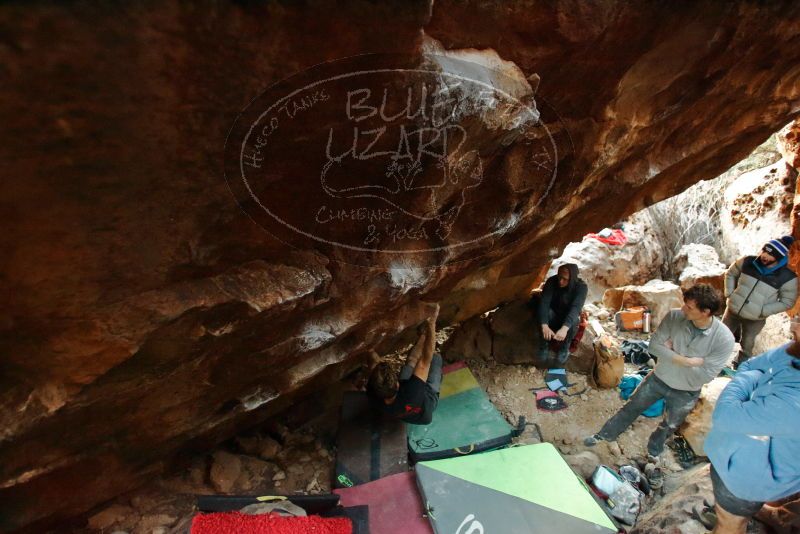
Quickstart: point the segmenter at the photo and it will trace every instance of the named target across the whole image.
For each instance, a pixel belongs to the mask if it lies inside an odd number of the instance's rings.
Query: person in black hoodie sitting
[[[585,282],[579,278],[579,273],[577,265],[569,263],[559,267],[557,273],[546,280],[540,296],[537,311],[542,334],[538,354],[540,360],[546,361],[550,358],[549,345],[552,340],[560,342],[555,363],[562,368],[568,359],[570,345],[577,332],[580,319],[580,314],[587,296],[588,288]]]
[[[412,350],[405,365],[398,376],[388,362],[381,362],[371,371],[367,384],[367,392],[385,414],[411,424],[425,425],[431,423],[434,410],[438,405],[439,395],[442,379],[442,368],[443,364],[441,355],[434,353],[435,345],[435,325],[439,310],[438,304],[431,305],[433,312],[426,322],[420,325],[419,332],[420,336]]]

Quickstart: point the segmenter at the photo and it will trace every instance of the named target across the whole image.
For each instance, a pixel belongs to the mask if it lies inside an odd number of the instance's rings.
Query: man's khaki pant
[[[756,338],[765,325],[766,320],[748,320],[742,318],[726,308],[722,321],[736,337],[739,330],[740,332],[740,343],[742,348],[742,352],[736,364],[743,362],[753,356],[753,349]]]

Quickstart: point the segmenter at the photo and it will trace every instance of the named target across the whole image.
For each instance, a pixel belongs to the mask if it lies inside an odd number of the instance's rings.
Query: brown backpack
[[[621,380],[624,373],[624,356],[621,351],[618,342],[613,338],[607,335],[603,335],[594,341],[595,360],[592,375],[597,386],[601,388],[612,388],[617,387]]]

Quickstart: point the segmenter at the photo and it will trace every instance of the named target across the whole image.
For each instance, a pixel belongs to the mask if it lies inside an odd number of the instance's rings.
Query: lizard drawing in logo
[[[469,191],[483,182],[483,165],[477,150],[461,151],[466,136],[465,132],[456,149],[449,153],[420,152],[414,157],[409,154],[401,155],[400,150],[388,157],[383,175],[373,183],[351,186],[337,186],[333,173],[338,170],[346,174],[345,164],[355,161],[364,161],[368,158],[355,156],[355,150],[336,158],[329,157],[321,172],[320,181],[323,190],[333,198],[348,199],[375,199],[422,223],[433,222],[435,226],[434,232],[439,239],[445,240],[451,232],[454,224],[467,200]],[[417,196],[428,192],[427,199],[420,204]],[[345,161],[347,155],[351,155],[350,162]],[[431,162],[424,166],[423,160]]]

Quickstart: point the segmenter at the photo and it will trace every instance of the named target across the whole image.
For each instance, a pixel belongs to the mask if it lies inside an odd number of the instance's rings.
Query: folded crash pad
[[[444,368],[439,402],[430,425],[407,425],[409,453],[413,461],[431,460],[456,456],[498,448],[510,443],[515,429],[507,423],[488,398],[469,369],[462,361]]]
[[[435,532],[440,533],[487,532],[502,532],[508,534],[541,534],[559,532],[574,534],[609,534],[617,532],[617,528],[582,480],[578,478],[554,447],[549,442],[526,446],[509,448],[456,458],[422,462],[417,464],[416,473],[423,500]]]
[[[365,505],[369,506],[369,526],[371,534],[395,534],[399,532],[406,534],[432,534],[431,526],[424,516],[424,511],[413,472],[405,472],[386,477],[378,480],[349,488],[334,489],[334,493],[340,496],[340,503],[346,507]]]
[[[284,517],[274,514],[248,515],[237,512],[198,513],[193,519],[190,534],[237,534],[241,533],[258,534],[303,534],[312,532],[318,534],[353,534],[352,521],[348,517],[326,518],[318,516],[296,517]]]
[[[327,518],[334,517],[347,517],[351,523],[352,534],[369,534],[368,506],[361,506],[343,507],[339,505],[339,496],[331,494],[322,495],[259,496],[225,495],[197,495],[197,508],[202,512],[232,512],[253,504],[287,501],[304,509],[309,515],[314,514]],[[231,532],[241,532],[237,529],[243,519],[239,518],[218,519],[198,520],[206,526],[213,528],[226,528],[231,525]],[[255,525],[256,530],[264,525]],[[294,524],[289,526],[294,529]]]
[[[364,505],[359,506],[345,507],[338,506],[330,511],[319,514],[323,517],[348,517],[352,523],[353,534],[370,534],[369,525],[369,511],[368,506]]]
[[[406,437],[405,423],[396,419],[384,418],[379,410],[374,409],[366,393],[360,392],[345,392],[343,399],[337,441],[337,450],[334,483],[334,487],[347,487],[364,483],[386,476],[407,471],[407,459],[408,455]]]

